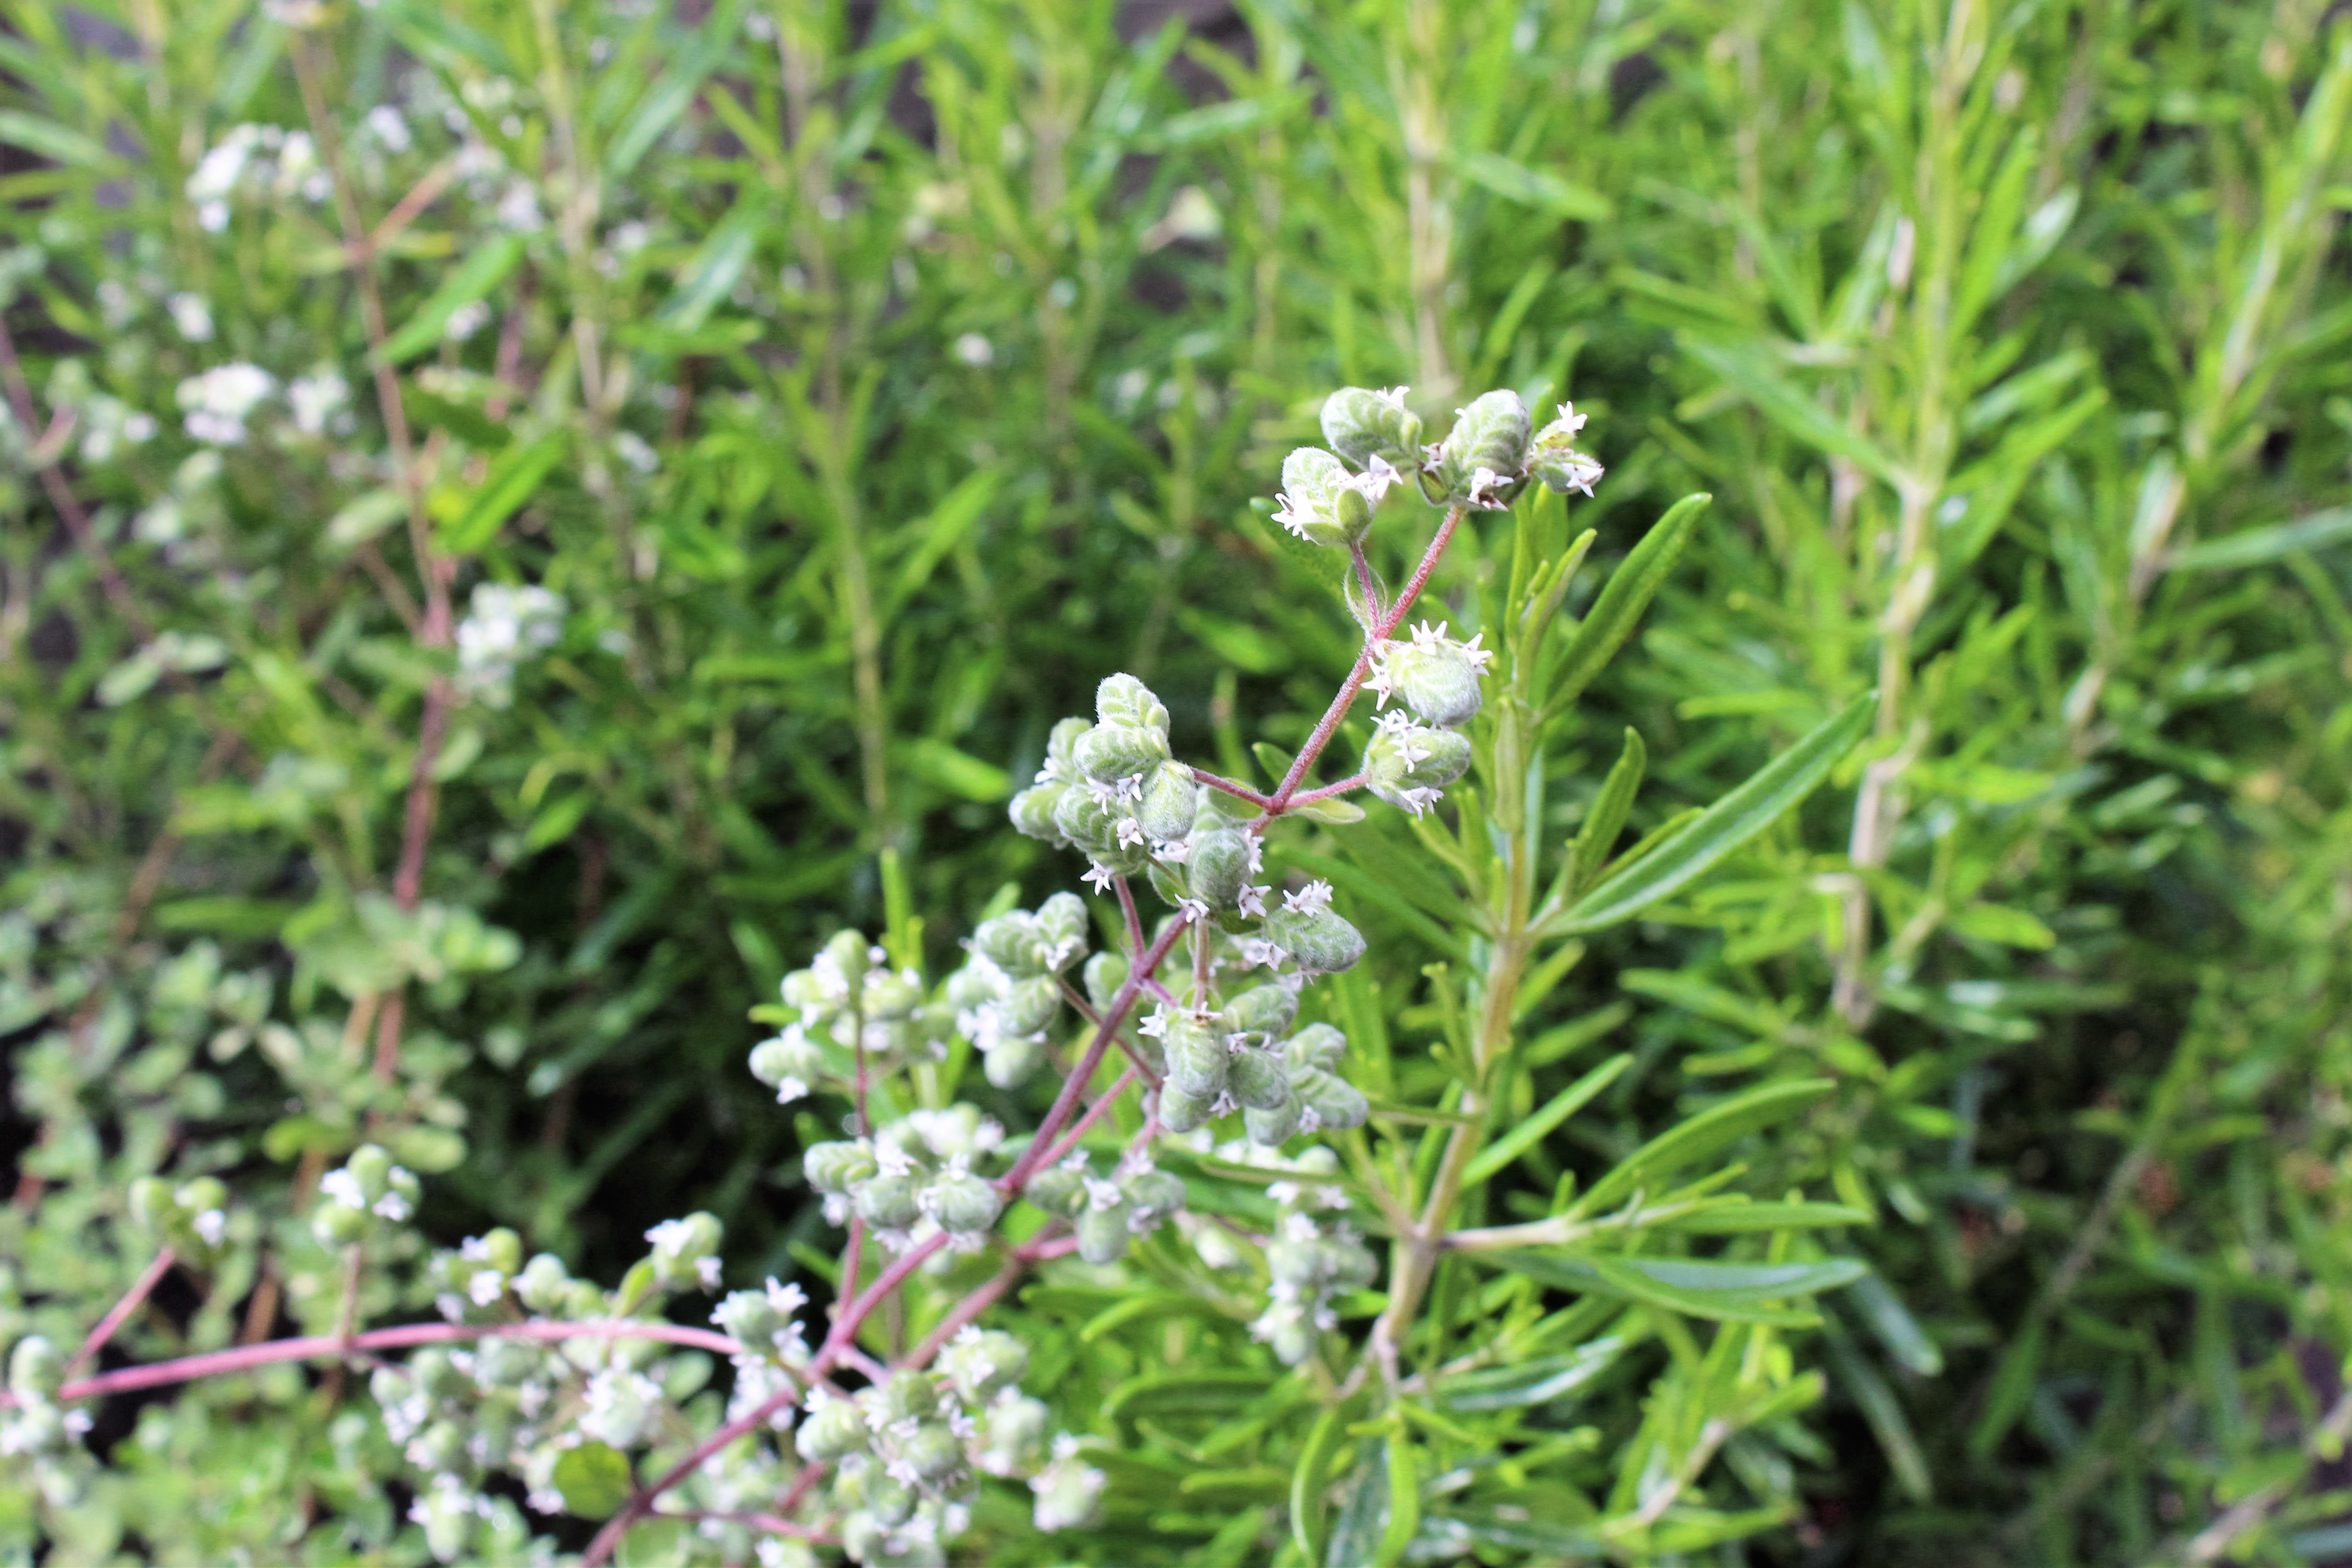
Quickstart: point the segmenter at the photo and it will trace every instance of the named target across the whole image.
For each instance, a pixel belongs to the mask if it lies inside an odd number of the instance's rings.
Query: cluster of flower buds
[[[1091,1264],[1105,1265],[1119,1259],[1132,1236],[1150,1232],[1185,1206],[1185,1191],[1181,1179],[1157,1169],[1145,1158],[1124,1162],[1107,1178],[1095,1175],[1090,1158],[1082,1152],[1033,1176],[1024,1196],[1045,1213],[1071,1221],[1080,1258]]]
[[[945,1561],[942,1547],[967,1528],[975,1472],[1013,1477],[1034,1469],[1043,1456],[1047,1408],[1016,1387],[1027,1365],[1027,1350],[1010,1335],[966,1327],[948,1347],[934,1372],[902,1369],[847,1398],[812,1388],[794,1443],[802,1458],[835,1467],[830,1493],[844,1550],[855,1562],[890,1568],[936,1568]]]
[[[134,1179],[126,1192],[128,1213],[133,1226],[159,1246],[170,1246],[178,1259],[200,1268],[217,1260],[230,1239],[232,1228],[226,1186],[217,1178],[207,1176],[175,1185],[153,1175]]]
[[[331,1248],[365,1240],[380,1223],[395,1226],[404,1223],[414,1213],[419,1191],[418,1180],[380,1146],[370,1144],[355,1148],[343,1166],[324,1175],[319,1185],[320,1203],[312,1217],[312,1230],[321,1243]]]
[[[1046,900],[1034,914],[1015,910],[982,922],[971,938],[968,961],[945,982],[944,997],[955,1012],[957,1030],[981,1051],[989,1082],[1007,1090],[1027,1080],[1045,1056],[1045,1031],[1063,1006],[1063,974],[1087,951],[1088,917],[1082,900],[1064,892]]]
[[[1344,1035],[1328,1024],[1316,1023],[1291,1034],[1298,1008],[1296,987],[1278,981],[1241,991],[1216,1011],[1162,1009],[1140,1027],[1158,1037],[1166,1065],[1159,1108],[1160,1123],[1172,1133],[1189,1133],[1238,1108],[1250,1141],[1270,1148],[1300,1133],[1360,1127],[1369,1113],[1365,1098],[1334,1071],[1346,1049]]]
[[[861,1044],[875,1070],[887,1070],[918,1052],[940,1056],[951,1022],[943,1007],[927,1005],[920,977],[913,969],[890,970],[887,953],[855,931],[843,931],[828,941],[807,968],[786,975],[781,986],[782,1002],[798,1014],[779,1034],[755,1046],[749,1063],[755,1077],[776,1090],[781,1103],[803,1098],[825,1081],[845,1082],[855,1071],[849,1064]]]
[[[1090,880],[1103,887],[1113,875],[1138,875],[1154,857],[1178,862],[1195,819],[1201,789],[1189,768],[1172,759],[1168,743],[1169,711],[1139,680],[1122,673],[1106,678],[1097,689],[1097,723],[1063,719],[1049,737],[1047,760],[1033,786],[1014,798],[1011,817],[1020,831],[1062,847],[1075,847],[1088,856],[1096,870]]]
[[[951,1249],[971,1251],[981,1246],[1003,1208],[1003,1199],[990,1181],[973,1172],[971,1165],[993,1152],[1002,1142],[1002,1128],[967,1103],[941,1109],[916,1111],[877,1130],[873,1136],[812,1145],[803,1155],[803,1170],[812,1186],[824,1197],[824,1212],[833,1224],[845,1224],[852,1212],[864,1220],[879,1244],[897,1253],[945,1231]]]
[[[1270,1281],[1268,1309],[1250,1325],[1253,1336],[1268,1343],[1285,1364],[1299,1364],[1313,1354],[1318,1335],[1338,1326],[1332,1299],[1341,1293],[1368,1289],[1377,1279],[1377,1261],[1343,1217],[1351,1203],[1343,1188],[1314,1179],[1336,1174],[1339,1159],[1328,1147],[1313,1146],[1292,1158],[1242,1144],[1228,1144],[1214,1150],[1221,1159],[1286,1172],[1286,1179],[1268,1184],[1267,1194],[1278,1204],[1274,1230],[1264,1249]],[[1203,1229],[1193,1239],[1204,1260],[1217,1268],[1233,1267],[1234,1245],[1223,1233]],[[1206,1148],[1205,1134],[1197,1143]]]
[[[16,1342],[7,1358],[7,1385],[14,1405],[0,1408],[0,1456],[37,1464],[43,1490],[61,1494],[59,1500],[68,1500],[79,1491],[86,1467],[70,1465],[82,1435],[89,1429],[90,1418],[86,1411],[66,1409],[58,1397],[65,1382],[65,1363],[52,1343],[42,1335],[29,1335]]]
[[[1276,517],[1313,543],[1353,544],[1370,521],[1354,522],[1354,503],[1368,497],[1374,504],[1403,473],[1412,473],[1429,502],[1502,510],[1529,478],[1564,494],[1571,490],[1589,496],[1604,470],[1573,443],[1586,420],[1563,402],[1556,419],[1537,431],[1519,394],[1507,389],[1487,392],[1456,412],[1456,421],[1441,442],[1423,446],[1421,421],[1405,406],[1403,387],[1377,392],[1350,387],[1331,394],[1321,411],[1321,429],[1329,446],[1361,471],[1352,476],[1330,451],[1300,448],[1284,464],[1285,511]]]
[[[798,1284],[782,1284],[771,1276],[761,1290],[731,1291],[713,1312],[709,1321],[744,1347],[730,1358],[737,1374],[728,1416],[733,1420],[767,1403],[772,1396],[799,1384],[790,1374],[806,1364],[811,1353],[798,1315],[807,1303],[807,1296]],[[779,1431],[789,1428],[793,1414],[788,1405],[770,1417],[771,1425]]]
[[[1366,683],[1381,712],[1361,763],[1368,788],[1378,799],[1418,815],[1435,803],[1443,789],[1465,772],[1471,760],[1471,742],[1458,729],[1479,711],[1484,698],[1480,681],[1493,653],[1480,646],[1481,632],[1465,642],[1453,637],[1433,622],[1414,626],[1411,637],[1382,642]],[[1391,699],[1401,704],[1397,711],[1385,711]]]

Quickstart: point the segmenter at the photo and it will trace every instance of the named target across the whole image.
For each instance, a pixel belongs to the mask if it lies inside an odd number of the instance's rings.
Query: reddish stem
[[[1271,804],[1271,798],[1235,781],[1202,768],[1192,768],[1192,774],[1196,782],[1243,800],[1263,809]]]
[[[68,1375],[89,1362],[104,1346],[124,1321],[140,1306],[176,1260],[173,1248],[163,1247],[121,1298],[91,1332],[66,1366]]]
[[[316,1359],[354,1352],[370,1352],[498,1337],[558,1341],[573,1338],[647,1340],[674,1343],[730,1355],[744,1352],[741,1343],[715,1332],[664,1322],[611,1320],[592,1322],[483,1324],[418,1323],[349,1335],[318,1335],[285,1338],[142,1366],[128,1367],[65,1384],[58,1397],[77,1400],[173,1385],[209,1375],[231,1374],[281,1362]]]
[[[1129,942],[1129,952],[1130,959],[1143,952],[1146,945],[1139,912],[1129,880],[1122,876],[1113,879],[1126,924]]]
[[[954,1335],[1003,1296],[1028,1268],[1028,1260],[1015,1253],[992,1280],[970,1293],[898,1364],[903,1367],[919,1368],[928,1364]]]
[[[1139,1076],[1135,1068],[1130,1067],[1093,1103],[1046,1156],[1042,1165],[1048,1166],[1060,1162],[1079,1143],[1087,1130],[1118,1101]]]
[[[1367,776],[1360,773],[1336,783],[1300,792],[1293,797],[1289,804],[1291,808],[1340,796],[1364,786],[1367,782]]]
[[[1370,671],[1373,657],[1400,624],[1424,587],[1467,509],[1464,504],[1450,506],[1445,517],[1404,589],[1371,628],[1353,668],[1267,805],[1267,815],[1255,824],[1262,831],[1263,824],[1288,809],[1306,774],[1328,745]]]

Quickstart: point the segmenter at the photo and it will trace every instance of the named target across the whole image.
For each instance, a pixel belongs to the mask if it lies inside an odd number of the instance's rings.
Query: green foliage
[[[1471,514],[1422,595],[1424,611],[1499,656],[1466,736],[1469,772],[1412,816],[1383,792],[1303,803],[1271,858],[1364,939],[1360,964],[1316,982],[1301,1027],[1345,1032],[1331,1077],[1368,1101],[1314,1184],[1346,1197],[1384,1269],[1287,1371],[1251,1333],[1293,1200],[1244,1160],[1163,1145],[1185,1205],[1103,1265],[1038,1260],[983,1321],[1030,1347],[1023,1388],[1078,1441],[1044,1488],[983,1481],[957,1560],[1041,1564],[1794,1560],[2325,1561],[2343,1514],[2351,410],[2340,216],[2352,162],[2352,38],[2317,5],[1250,2],[1227,29],[1129,31],[1109,4],[6,5],[0,163],[0,1043],[14,1199],[0,1212],[0,1341],[72,1347],[173,1250],[92,1366],[428,1320],[501,1232],[580,1275],[502,1269],[499,1312],[699,1324],[698,1258],[637,1239],[668,1216],[725,1219],[729,1284],[796,1279],[821,1301],[842,1277],[802,1155],[841,1135],[850,1095],[781,1109],[744,1067],[745,1013],[845,925],[878,932],[891,968],[940,977],[984,922],[1072,885],[1083,862],[1003,829],[1050,735],[1116,669],[1166,699],[1162,751],[1274,792],[1441,514],[1391,496],[1366,534],[1360,578],[1276,522],[1276,475],[1322,440],[1360,469],[1390,415],[1318,418],[1333,386],[1407,383],[1417,440],[1502,386],[1543,414],[1572,394],[1611,472],[1574,513],[1549,492]],[[358,1364],[285,1362],[189,1384],[163,1404],[61,1397],[40,1353],[1,1417],[24,1442],[0,1479],[0,1544],[52,1562],[528,1560],[551,1517],[420,1486]],[[635,1398],[646,1428],[522,1479],[585,1542],[764,1374],[686,1343],[634,1342],[530,1374]],[[871,1089],[892,1115],[973,1100],[1013,1131],[1047,1118],[1055,1073],[1003,1087],[978,1041],[893,1061]],[[915,1347],[1002,1260],[919,1276],[857,1343],[885,1362]],[[633,1529],[622,1561],[754,1561],[741,1523]],[[796,1460],[731,1451],[689,1494],[741,1511]],[[1469,431],[1441,487],[1478,495],[1475,469],[1547,434]],[[1360,706],[1320,777],[1337,782],[1376,737]],[[1139,1127],[1132,1100],[1095,1124],[1105,1171]],[[1399,1238],[1425,1212],[1454,1238],[1421,1265]]]

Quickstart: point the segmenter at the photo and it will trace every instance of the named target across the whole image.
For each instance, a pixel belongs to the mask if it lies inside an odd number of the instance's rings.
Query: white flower
[[[367,1200],[355,1175],[347,1167],[331,1170],[320,1179],[319,1189],[323,1197],[347,1207],[364,1210],[367,1206]]]
[[[1300,889],[1286,894],[1284,907],[1286,912],[1312,915],[1328,908],[1331,902],[1333,890],[1327,881],[1317,879]]]
[[[496,1269],[482,1269],[470,1275],[467,1283],[467,1292],[476,1306],[488,1307],[499,1301],[505,1291],[505,1278]]]
[[[1237,894],[1237,904],[1241,915],[1249,917],[1262,917],[1265,913],[1265,897],[1272,889],[1267,885],[1244,883]]]
[[[194,1230],[207,1246],[218,1246],[225,1237],[227,1227],[227,1218],[224,1210],[216,1207],[205,1210],[194,1216],[191,1223]]]
[[[295,378],[287,388],[288,402],[297,426],[306,435],[324,433],[331,417],[345,406],[350,397],[350,384],[334,368],[324,366],[308,375]]]
[[[1146,842],[1146,836],[1138,819],[1131,817],[1118,819],[1117,826],[1118,844],[1122,848],[1139,846]]]
[[[1301,540],[1308,538],[1306,524],[1307,515],[1297,511],[1286,493],[1277,492],[1276,497],[1278,507],[1272,517]]]
[[[976,368],[984,367],[993,363],[993,346],[987,338],[976,332],[966,332],[955,340],[952,350],[956,358],[964,364]]]
[[[406,152],[413,143],[412,132],[397,108],[385,104],[373,107],[363,119],[364,127],[386,151],[395,154]]]
[[[404,1222],[411,1217],[413,1209],[407,1198],[397,1190],[387,1192],[372,1206],[373,1212],[390,1222],[397,1224]]]
[[[206,302],[201,296],[191,292],[173,293],[167,301],[167,308],[181,336],[190,343],[208,342],[215,336],[215,325]]]
[[[1417,818],[1434,806],[1442,800],[1442,791],[1434,788],[1423,786],[1406,789],[1398,792],[1396,798],[1398,804]]]
[[[544,223],[534,189],[527,182],[517,180],[510,183],[496,206],[494,215],[500,227],[513,234],[530,234],[541,228]]]
[[[777,1103],[788,1104],[810,1095],[811,1086],[800,1079],[787,1075],[779,1079],[777,1084]]]
[[[1178,900],[1177,909],[1181,920],[1186,923],[1199,923],[1206,920],[1209,914],[1209,906],[1205,902],[1197,898],[1188,896]]]
[[[1165,1008],[1157,1008],[1150,1016],[1139,1021],[1137,1026],[1139,1034],[1153,1038],[1163,1037],[1171,1017]]]
[[[562,598],[537,586],[512,587],[486,582],[474,589],[468,612],[456,631],[459,690],[497,708],[509,702],[511,679],[523,660],[545,650],[560,639],[566,603]]]
[[[448,341],[461,343],[469,340],[489,320],[490,308],[483,301],[477,299],[466,302],[454,309],[446,320],[443,329],[443,338]]]
[[[1118,879],[1118,873],[1111,869],[1098,862],[1090,862],[1090,869],[1081,879],[1100,893],[1108,893],[1113,882]]]
[[[214,445],[241,444],[247,434],[245,420],[277,389],[273,376],[249,363],[236,361],[180,382],[174,398],[184,413],[186,432],[193,438]]]

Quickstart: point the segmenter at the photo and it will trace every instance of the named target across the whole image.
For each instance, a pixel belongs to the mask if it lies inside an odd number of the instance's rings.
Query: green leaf
[[[605,1519],[615,1513],[631,1494],[632,1476],[627,1457],[605,1443],[591,1440],[563,1451],[553,1467],[551,1480],[569,1512],[585,1519]]]
[[[1621,832],[1646,767],[1646,748],[1638,733],[1629,727],[1624,732],[1624,744],[1620,758],[1608,773],[1573,845],[1578,871],[1576,893],[1583,893],[1601,878],[1610,854]]]
[[[1941,1352],[1895,1291],[1874,1271],[1859,1280],[1843,1301],[1891,1355],[1906,1368],[1923,1378],[1939,1375],[1945,1364]]]
[[[1759,1129],[1800,1114],[1831,1094],[1836,1086],[1832,1079],[1818,1078],[1771,1082],[1753,1088],[1702,1111],[1645,1144],[1595,1182],[1568,1211],[1571,1216],[1603,1212],[1639,1188],[1654,1193],[1658,1178],[1677,1168],[1716,1154]]]
[[[1997,1367],[1982,1413],[1969,1435],[1966,1445],[1969,1453],[1979,1460],[1990,1456],[2026,1408],[2035,1387],[2045,1348],[2046,1324],[2037,1316],[2029,1322],[2024,1333],[2010,1341]]]
[[[471,554],[488,545],[502,525],[533,496],[565,453],[568,438],[562,431],[551,433],[528,444],[510,447],[500,454],[459,516],[441,530],[445,547],[457,555]]]
[[[1685,1315],[1720,1321],[1803,1326],[1819,1321],[1815,1314],[1774,1304],[1844,1286],[1861,1276],[1866,1266],[1857,1260],[1843,1259],[1810,1263],[1756,1264],[1511,1251],[1479,1260],[1557,1287],[1659,1307]]]
[[[690,105],[709,73],[724,60],[730,48],[744,9],[741,0],[716,5],[670,70],[645,93],[630,118],[607,147],[604,162],[608,179],[620,183]]]
[[[675,331],[690,332],[699,328],[713,308],[729,297],[751,260],[757,247],[759,215],[747,201],[737,207],[713,229],[682,271],[677,287],[656,318],[661,326]]]
[[[62,164],[95,169],[110,165],[117,161],[101,144],[80,132],[51,121],[12,110],[0,110],[0,140]]]
[[[1663,585],[1713,497],[1699,492],[1676,502],[1643,537],[1612,576],[1560,655],[1560,665],[1550,680],[1545,704],[1547,715],[1564,709],[1598,674],[1631,633],[1648,603]]]
[[[1536,168],[1494,152],[1473,152],[1461,157],[1456,163],[1461,173],[1472,183],[1499,195],[1561,219],[1590,222],[1603,220],[1611,216],[1614,206],[1605,195],[1569,181],[1548,170]]]
[[[502,235],[476,249],[444,280],[415,313],[385,340],[372,361],[377,364],[400,364],[439,344],[450,318],[460,308],[482,298],[511,271],[523,255],[523,242],[519,235]]]
[[[1362,808],[1341,798],[1333,797],[1291,806],[1287,813],[1332,825],[1348,825],[1363,821],[1367,813]]]
[[[1579,1345],[1575,1350],[1509,1365],[1486,1368],[1443,1378],[1437,1383],[1440,1400],[1446,1408],[1458,1411],[1494,1410],[1542,1404],[1574,1392],[1597,1378],[1643,1336],[1636,1333],[1608,1334]]]
[[[2231,570],[2263,564],[2352,537],[2352,507],[2322,511],[2294,521],[2244,530],[2186,547],[2172,557],[2171,569],[2177,570]]]
[[[1953,912],[1947,920],[1950,928],[1961,935],[2010,946],[2037,950],[2047,949],[2056,945],[2056,936],[2043,922],[2028,912],[2011,906],[1978,902]]]
[[[1706,366],[1772,423],[1800,441],[1826,454],[1845,457],[1874,476],[1892,484],[1896,477],[1896,465],[1885,453],[1801,390],[1785,381],[1765,355],[1752,348],[1736,347],[1686,335],[1679,340],[1685,351]]]
[[[1633,1059],[1631,1053],[1622,1053],[1600,1063],[1476,1156],[1464,1173],[1465,1188],[1475,1186],[1500,1171],[1602,1091],[1630,1066]]]
[[[1858,698],[1636,862],[1605,879],[1564,912],[1544,923],[1544,936],[1591,932],[1619,923],[1689,883],[1762,831],[1811,791],[1868,729],[1876,704],[1875,693]]]
[[[983,803],[1003,800],[1011,792],[1010,775],[1003,768],[969,755],[944,740],[925,737],[908,741],[899,754],[909,773],[953,795]]]
[[[1822,1202],[1753,1202],[1731,1194],[1724,1204],[1663,1222],[1659,1229],[1687,1234],[1738,1234],[1843,1226],[1872,1226],[1875,1217],[1867,1209],[1843,1204]]]

